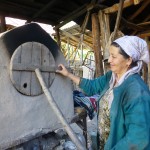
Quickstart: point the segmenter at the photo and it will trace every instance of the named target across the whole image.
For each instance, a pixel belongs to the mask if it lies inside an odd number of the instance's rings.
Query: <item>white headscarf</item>
[[[120,38],[119,38],[114,41],[115,42],[131,57],[134,62],[137,61],[137,66],[133,66],[135,67],[129,69],[119,80],[115,86],[117,86],[121,85],[124,81],[126,79],[131,75],[137,73],[139,73],[142,67],[143,61],[148,64],[150,62],[149,57],[149,52],[147,44],[144,40],[136,36],[124,36]],[[114,86],[115,81],[116,83],[116,75],[113,71],[112,76],[110,82],[109,81],[110,87],[110,91]],[[109,109],[112,103],[114,95],[111,95],[111,98],[109,100]]]
[[[147,42],[142,39],[136,36],[124,36],[120,38],[119,38],[114,41],[115,42],[120,45],[123,50],[134,60],[132,61],[139,61],[141,60],[148,64],[150,62],[149,57],[149,52]]]

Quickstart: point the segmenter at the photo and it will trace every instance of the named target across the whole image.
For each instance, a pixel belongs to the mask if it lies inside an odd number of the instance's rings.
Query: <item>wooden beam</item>
[[[103,55],[104,67],[104,71],[106,72],[108,71],[107,67],[108,69],[108,65],[107,61],[104,60],[108,60],[109,54],[109,50],[108,48],[111,43],[110,34],[110,25],[109,18],[109,14],[106,14],[102,12],[104,11],[99,11],[99,14],[98,14],[100,26],[101,38],[100,43],[101,41],[101,46],[103,49]]]
[[[119,5],[118,14],[117,12],[117,17],[115,25],[114,32],[112,36],[112,41],[115,39],[117,31],[119,27],[121,19],[123,8],[124,0],[120,0]]]
[[[11,11],[12,10],[19,9],[23,11],[33,11],[34,12],[39,10],[37,9],[35,9],[35,8],[24,4],[24,5],[13,2],[7,1],[3,1],[5,2],[0,3],[0,8],[6,8],[6,11],[8,7]],[[37,3],[36,4],[37,6]]]
[[[117,12],[119,8],[119,4],[117,4],[119,3],[115,4],[112,6],[103,10],[105,14],[106,13],[107,14],[108,12],[108,14],[112,13]],[[132,0],[125,0],[124,3],[123,8],[126,8],[130,6],[134,5],[134,1]],[[144,0],[140,0],[142,1]]]
[[[148,77],[147,82],[150,89],[150,61],[148,65],[147,64],[148,70],[148,71],[147,74],[148,72]],[[149,51],[150,54],[150,42],[148,36],[146,36],[145,39],[148,45]],[[149,35],[150,37],[150,33],[149,31]]]
[[[38,68],[43,72],[55,72],[56,71],[58,67],[56,66],[42,66],[27,64],[16,63],[12,65],[12,70],[17,71],[24,71],[35,72],[35,69]]]
[[[146,22],[145,22],[137,24],[139,26],[141,26],[150,25],[150,21]]]
[[[58,46],[61,48],[61,43],[60,38],[59,29],[57,29],[55,30],[56,34],[56,38]]]
[[[70,45],[76,46],[77,44],[78,46],[79,41],[76,41],[71,38],[70,39]],[[88,46],[92,48],[93,47],[93,43],[90,42],[85,39],[84,38],[84,43],[88,45]],[[62,42],[67,43],[67,37],[62,37],[61,35],[61,41],[64,41]],[[77,38],[78,40],[80,39],[78,38]]]
[[[143,33],[136,35],[142,38],[149,37],[150,37],[150,31],[147,33]]]
[[[143,71],[142,69],[143,73],[143,76],[142,74],[144,82],[147,84],[148,82],[148,74],[147,76],[148,72],[147,64],[145,63],[143,63]]]
[[[56,2],[54,1],[50,1],[49,3],[42,8],[30,18],[33,19],[39,16],[43,13],[51,6]]]
[[[87,30],[85,30],[84,36],[88,38],[92,39],[92,36],[91,33],[92,35],[91,31]],[[76,36],[80,36],[80,34],[81,34],[79,29],[75,29],[73,30],[77,32],[72,34],[75,36],[76,34]],[[65,31],[67,31],[66,29]],[[68,31],[69,31],[69,30],[68,29]]]
[[[82,24],[80,33],[83,33],[84,35],[86,28],[87,24],[89,20],[90,15],[90,11],[87,11],[87,13],[83,22],[83,24]]]
[[[108,54],[107,49],[106,51],[106,46],[109,40],[110,34],[110,27],[109,18],[109,14],[104,14],[103,11],[100,10],[98,15],[99,19],[100,26],[101,38],[101,45],[103,49],[103,53],[104,59],[107,58]]]
[[[95,4],[88,4],[90,5],[86,5],[84,8],[77,12],[77,10],[76,10],[69,15],[68,16],[66,19],[67,20],[65,20],[59,24],[57,25],[55,25],[54,29],[62,27],[62,26],[71,21],[83,14],[88,11],[94,8],[95,6]]]
[[[78,14],[79,12],[87,7],[87,4],[85,4],[83,5],[69,14],[59,19],[58,22],[62,22],[62,21],[66,20],[75,14]]]
[[[110,35],[110,25],[109,14],[104,14],[105,27],[106,31],[105,34],[105,38],[107,41],[108,42]]]
[[[71,38],[77,42],[79,43],[80,41],[81,40],[77,38],[71,34],[65,31],[60,30],[60,32],[66,36]],[[91,50],[91,47],[83,42],[82,41],[83,46],[84,46]]]
[[[3,11],[0,10],[0,14],[8,17],[17,18],[25,20],[28,20],[30,23],[31,21],[38,22],[48,24],[54,25],[56,22],[53,22],[52,20],[35,18],[36,19],[31,20],[31,17],[22,15],[22,14],[11,13],[11,15],[9,12]]]
[[[92,27],[93,43],[93,48],[95,59],[96,73],[96,77],[103,75],[104,71],[103,70],[102,58],[103,60],[102,55],[100,41],[100,34],[99,23],[97,14],[92,14]]]
[[[65,29],[66,33],[67,32],[71,30],[77,30],[79,32],[77,29],[78,27],[80,30],[80,26],[77,24],[74,25],[70,27]]]
[[[150,14],[148,14],[148,15],[144,20],[144,22],[148,21],[150,18]]]
[[[0,16],[0,32],[5,32],[6,30],[6,25],[5,16]]]
[[[129,20],[132,20],[138,16],[150,3],[150,0],[145,0],[142,4],[142,5],[133,15],[129,17]]]
[[[122,17],[121,20],[122,24],[127,25],[125,26],[134,30],[140,31],[144,30],[148,30],[148,27],[142,27],[128,21]]]

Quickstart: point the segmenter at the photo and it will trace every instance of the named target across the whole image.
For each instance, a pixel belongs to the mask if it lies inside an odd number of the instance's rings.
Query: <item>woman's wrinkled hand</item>
[[[63,64],[59,64],[58,66],[58,70],[57,68],[56,73],[58,73],[62,74],[62,75],[67,77],[69,75],[69,71],[67,69]]]

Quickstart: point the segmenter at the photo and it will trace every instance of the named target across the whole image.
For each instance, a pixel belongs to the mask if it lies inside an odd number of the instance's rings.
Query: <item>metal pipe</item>
[[[80,141],[77,137],[77,136],[72,129],[65,118],[61,111],[55,102],[53,97],[50,91],[49,91],[47,86],[46,85],[45,81],[43,79],[41,72],[39,68],[35,69],[35,72],[40,83],[42,87],[43,91],[45,94],[50,105],[57,116],[61,122],[66,131],[71,139],[79,150],[86,150],[86,148],[82,145]]]

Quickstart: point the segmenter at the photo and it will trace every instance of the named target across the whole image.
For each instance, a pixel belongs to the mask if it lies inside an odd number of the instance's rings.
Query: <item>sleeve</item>
[[[124,109],[125,125],[126,135],[110,150],[143,150],[148,147],[149,142],[150,130],[149,132],[150,126],[150,93],[147,91],[140,91],[140,92],[133,89],[134,90],[128,90],[129,94],[128,93],[128,98],[125,102],[123,109]]]
[[[80,88],[84,91],[86,95],[91,96],[96,94],[100,94],[103,89],[104,89],[105,85],[109,83],[110,78],[111,74],[111,72],[106,73],[105,75],[92,80],[87,79],[83,78],[81,78],[79,85]]]

